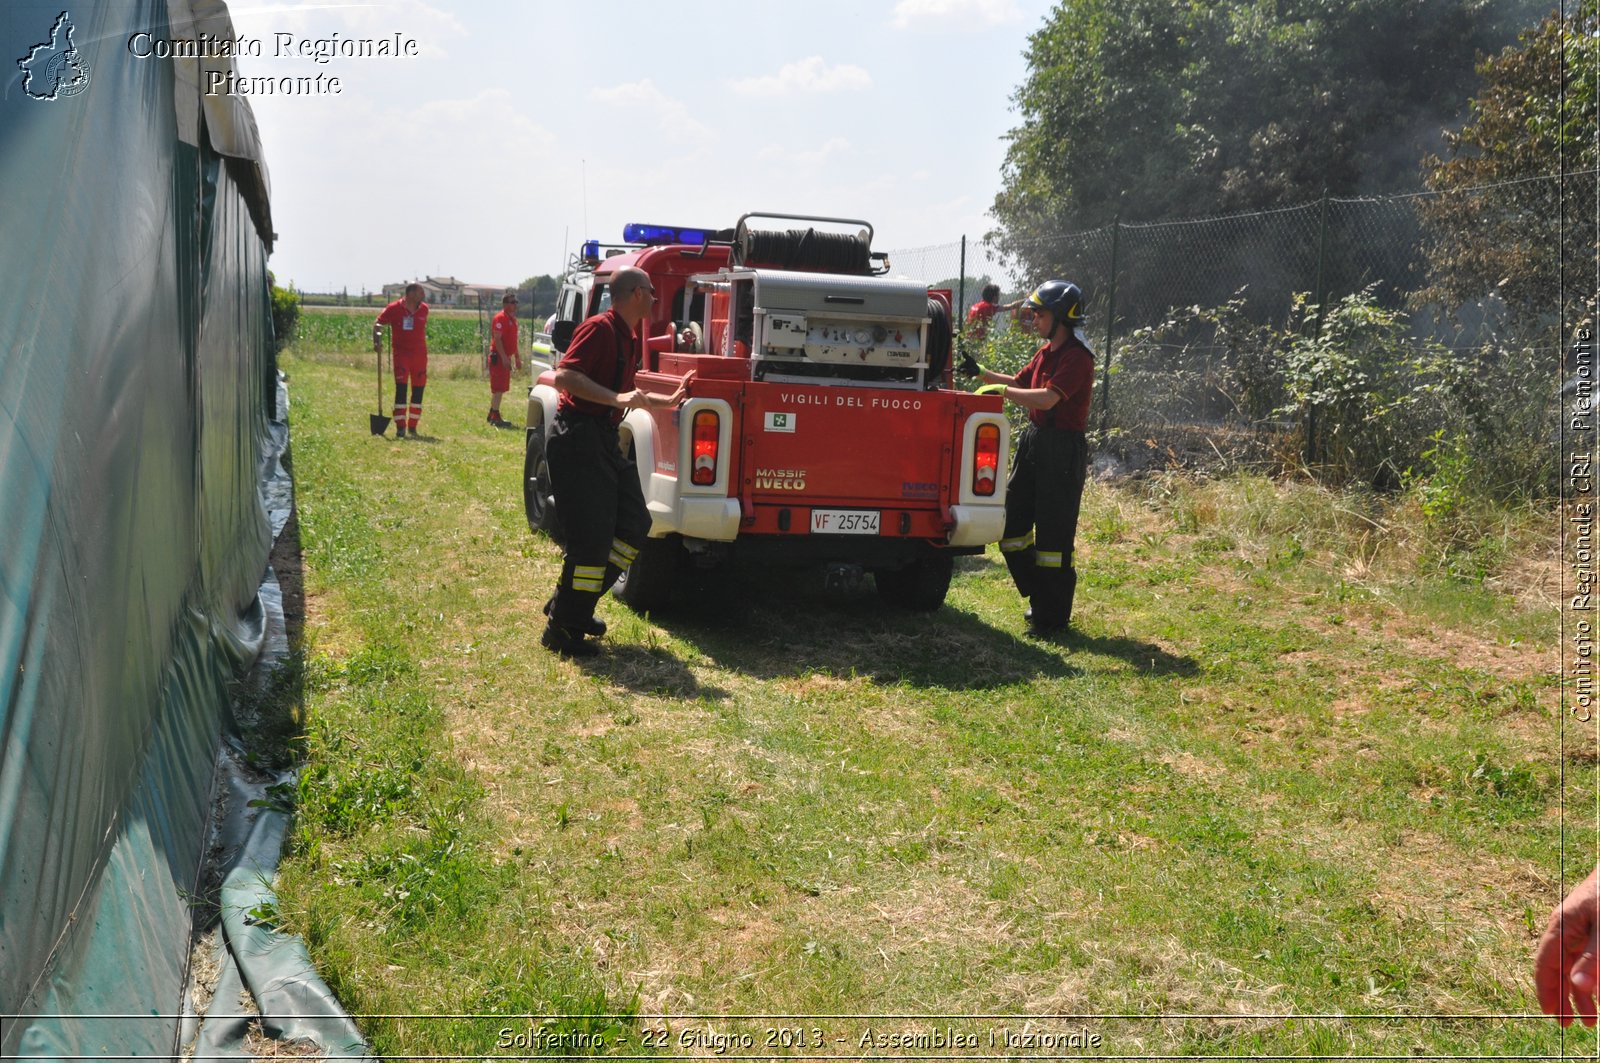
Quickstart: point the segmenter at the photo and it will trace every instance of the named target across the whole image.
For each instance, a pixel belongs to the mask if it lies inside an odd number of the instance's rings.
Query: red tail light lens
[[[714,410],[701,409],[694,414],[692,424],[692,458],[691,483],[700,486],[710,486],[716,482],[719,455],[720,417]]]
[[[999,460],[1000,440],[1000,427],[989,422],[978,426],[976,432],[973,465],[973,493],[980,496],[993,496],[996,489]]]

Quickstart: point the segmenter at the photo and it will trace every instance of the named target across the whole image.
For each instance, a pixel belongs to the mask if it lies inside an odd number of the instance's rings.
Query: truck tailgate
[[[855,387],[752,383],[745,388],[742,422],[744,427],[739,475],[741,495],[755,504],[895,506],[936,509],[949,502],[953,488],[952,464],[960,441],[959,429],[968,414],[995,406],[994,401],[956,392],[926,392]]]

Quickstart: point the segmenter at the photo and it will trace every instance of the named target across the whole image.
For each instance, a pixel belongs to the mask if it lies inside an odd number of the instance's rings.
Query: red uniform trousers
[[[427,356],[426,352],[414,353],[402,353],[397,351],[393,355],[393,366],[395,381],[394,420],[398,428],[415,429],[420,419],[422,408],[423,389],[426,385],[427,369]],[[407,399],[407,384],[410,388],[409,403]]]

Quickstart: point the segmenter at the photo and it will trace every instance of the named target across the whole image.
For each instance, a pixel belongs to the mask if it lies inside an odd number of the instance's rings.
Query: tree
[[[1594,171],[1599,164],[1596,80],[1600,75],[1600,2],[1583,0],[1564,18],[1554,13],[1509,48],[1479,64],[1484,87],[1471,102],[1471,122],[1446,138],[1447,157],[1426,160],[1428,187],[1443,194],[1424,201],[1421,208],[1427,233],[1430,285],[1420,299],[1457,307],[1496,295],[1503,303],[1510,326],[1539,328],[1559,312],[1575,324],[1593,312],[1593,281],[1597,251]],[[1566,261],[1566,290],[1561,290],[1563,255]]]
[[[547,316],[555,312],[558,297],[561,285],[561,279],[555,276],[543,275],[535,279],[533,287],[533,300],[537,309],[537,313],[543,316]]]
[[[1474,84],[1476,54],[1510,39],[1510,28],[1536,8],[1535,0],[1441,0],[1425,5],[1379,0],[1209,0],[1175,5],[1168,0],[1063,0],[1028,42],[1028,76],[1012,98],[1023,121],[1012,131],[994,209],[1000,245],[1036,276],[1056,267],[1044,236],[1105,226],[1115,218],[1135,221],[1269,208],[1315,200],[1325,188],[1334,194],[1375,193],[1415,187],[1417,160],[1438,143],[1441,127],[1455,119]]]
[[[928,285],[932,289],[947,289],[955,295],[964,296],[966,307],[980,299],[983,287],[992,283],[998,284],[1002,289],[1002,298],[1004,298],[1004,285],[992,278],[987,272],[979,276],[968,275],[964,278],[960,277],[950,277],[938,280]]]
[[[533,318],[544,318],[554,313],[561,282],[559,277],[547,275],[539,275],[526,278],[518,287],[522,290],[529,292],[529,305],[524,312]]]
[[[555,312],[555,298],[562,290],[562,279],[545,274],[527,278],[517,288],[528,293],[528,306],[523,307],[522,312],[530,317],[547,317]]]

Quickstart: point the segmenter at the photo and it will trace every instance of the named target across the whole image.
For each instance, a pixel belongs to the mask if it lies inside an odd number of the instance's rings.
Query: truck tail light
[[[700,486],[709,486],[715,484],[717,478],[719,454],[720,418],[714,410],[703,409],[695,412],[692,422],[692,458],[691,483]]]
[[[976,432],[973,465],[973,493],[980,496],[993,496],[996,489],[999,460],[1000,438],[999,426],[992,423],[985,423],[978,426]]]

